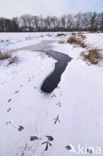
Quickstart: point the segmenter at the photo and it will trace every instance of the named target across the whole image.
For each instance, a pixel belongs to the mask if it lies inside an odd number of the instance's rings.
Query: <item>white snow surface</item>
[[[56,33],[0,33],[0,48],[2,52],[18,49],[16,52],[12,53],[19,58],[19,62],[7,66],[8,60],[1,62],[0,67],[0,156],[57,156],[91,155],[88,153],[79,153],[78,146],[86,147],[86,150],[93,146],[94,150],[93,156],[96,156],[96,148],[99,147],[101,148],[101,156],[103,155],[103,64],[95,65],[88,66],[83,60],[80,55],[82,51],[87,51],[87,49],[81,48],[77,46],[75,47],[67,43],[66,42],[69,37],[72,33],[66,33],[68,36],[56,37]],[[50,44],[53,46],[53,50],[66,54],[73,58],[62,75],[61,80],[58,86],[52,93],[48,94],[43,93],[40,89],[41,85],[44,80],[54,69],[56,60],[52,58],[47,56],[42,52],[27,50],[25,48],[20,50],[20,48],[38,44],[44,40],[50,40],[56,42]],[[103,53],[103,33],[84,33],[86,37],[85,42],[89,48],[99,48]],[[49,142],[48,150],[46,152],[45,149],[46,144],[45,144],[48,140],[46,136],[51,136],[55,139]],[[39,139],[31,141],[31,136],[35,136],[39,138]],[[73,148],[71,150],[67,150],[65,146],[70,146]],[[62,39],[65,43],[63,44],[59,43]],[[58,116],[58,120],[59,119],[55,125],[55,120]],[[22,127],[20,132],[20,126]]]

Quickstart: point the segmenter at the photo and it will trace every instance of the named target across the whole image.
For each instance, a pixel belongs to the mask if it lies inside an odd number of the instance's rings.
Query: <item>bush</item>
[[[61,36],[65,36],[67,35],[63,33],[59,33],[56,35],[57,37]]]
[[[82,40],[73,36],[71,36],[67,41],[67,43],[79,45],[80,47],[85,48],[87,47]]]
[[[100,60],[101,61],[103,58],[99,51],[101,50],[98,49],[92,49],[87,52],[89,53],[83,53],[85,52],[81,53],[82,58],[83,56],[84,62],[85,60],[87,64],[98,64]]]

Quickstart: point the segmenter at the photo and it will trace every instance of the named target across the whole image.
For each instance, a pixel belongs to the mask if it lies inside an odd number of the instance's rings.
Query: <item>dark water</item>
[[[44,81],[41,87],[41,90],[46,93],[51,93],[58,85],[60,81],[62,73],[64,72],[66,67],[68,63],[69,62],[73,59],[67,55],[61,53],[56,51],[48,51],[44,52],[48,55],[49,55],[58,61],[55,63],[55,68],[53,72],[48,76],[47,77]]]
[[[72,58],[65,54],[63,54],[57,51],[49,50],[53,48],[51,44],[52,43],[57,42],[54,40],[44,40],[39,43],[39,44],[27,46],[22,48],[12,50],[9,52],[15,52],[19,50],[27,50],[39,52],[43,52],[50,56],[56,60],[58,61],[55,64],[55,68],[53,72],[48,75],[50,76],[47,76],[47,79],[46,77],[41,87],[41,90],[46,93],[51,93],[58,85],[58,84],[60,81],[62,73],[64,72],[66,67],[68,63],[69,62],[70,62]]]

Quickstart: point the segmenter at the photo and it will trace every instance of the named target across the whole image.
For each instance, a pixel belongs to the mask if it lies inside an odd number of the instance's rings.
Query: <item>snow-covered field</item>
[[[97,65],[93,65],[89,66],[84,62],[80,55],[82,51],[83,52],[88,51],[86,49],[66,43],[71,33],[66,33],[66,36],[56,37],[56,33],[0,33],[0,49],[3,53],[9,51],[19,59],[18,63],[7,65],[8,60],[0,61],[0,156],[57,156],[90,155],[91,152],[93,156],[94,155],[103,155],[103,66],[102,62]],[[30,46],[38,47],[38,46],[42,45],[42,48],[46,46],[51,49],[67,54],[73,58],[62,75],[61,80],[58,86],[51,94],[47,94],[43,93],[40,89],[42,83],[46,77],[54,68],[56,60],[48,56],[41,52],[35,51],[30,50]],[[87,37],[84,41],[88,46],[88,48],[100,48],[102,53],[103,49],[103,33],[83,33]],[[49,45],[43,44],[47,41],[51,41]],[[64,42],[64,44],[59,44],[60,40]],[[83,147],[81,152],[79,147]]]

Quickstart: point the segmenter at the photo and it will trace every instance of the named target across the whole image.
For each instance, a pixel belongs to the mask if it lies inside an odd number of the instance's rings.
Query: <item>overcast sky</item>
[[[41,15],[45,16],[50,15],[61,16],[62,14],[75,13],[79,12],[94,11],[99,12],[103,11],[103,0],[0,0],[0,16],[3,17],[12,18],[10,17],[18,16],[29,13],[35,15]]]

